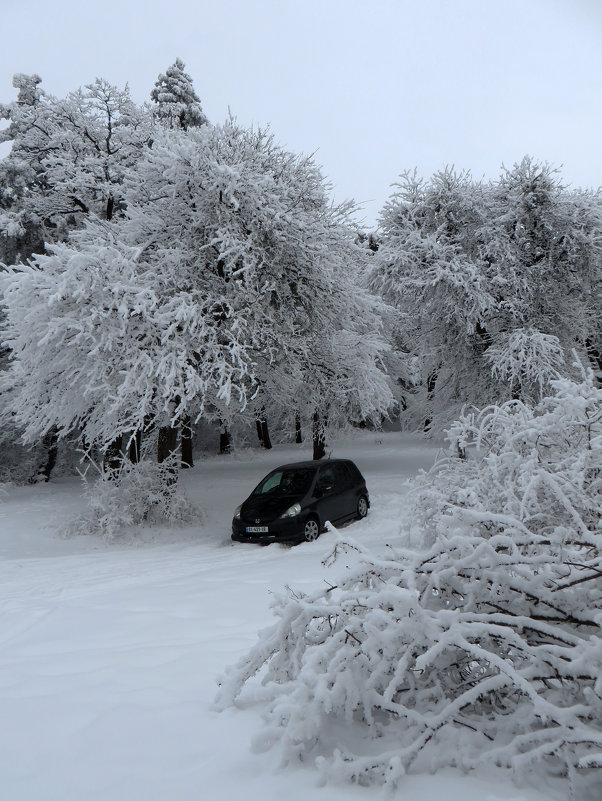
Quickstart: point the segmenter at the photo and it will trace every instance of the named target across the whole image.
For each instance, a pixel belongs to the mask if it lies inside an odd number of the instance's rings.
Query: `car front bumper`
[[[235,518],[232,522],[232,531],[231,540],[238,542],[244,542],[260,544],[280,543],[291,544],[296,544],[304,540],[303,531],[305,520],[303,516],[296,516],[298,517],[287,519],[280,518],[267,524],[268,531],[259,533],[257,532],[247,532],[246,529],[250,524]]]

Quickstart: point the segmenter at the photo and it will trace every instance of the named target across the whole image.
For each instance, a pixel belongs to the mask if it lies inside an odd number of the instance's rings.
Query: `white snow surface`
[[[255,643],[258,631],[272,624],[271,597],[286,585],[307,591],[335,578],[342,565],[326,568],[321,564],[337,534],[328,531],[316,542],[295,547],[230,544],[231,513],[267,471],[279,464],[312,457],[305,446],[277,446],[271,451],[244,450],[226,457],[207,457],[181,476],[189,498],[205,510],[202,522],[184,529],[149,529],[108,542],[93,536],[64,537],[65,526],[86,504],[78,478],[63,478],[32,487],[6,487],[0,505],[0,798],[10,801],[188,801],[192,799],[263,801],[347,801],[382,797],[379,787],[319,786],[317,772],[311,765],[281,766],[277,749],[254,754],[250,742],[262,733],[261,705],[248,700],[222,713],[215,711],[216,677]],[[373,506],[366,520],[350,525],[345,532],[377,550],[402,535],[408,479],[432,464],[438,447],[412,434],[360,432],[335,444],[331,455],[354,458],[367,480]],[[550,795],[514,786],[510,776],[493,768],[484,775],[464,775],[450,770],[433,775],[406,776],[393,797],[423,801],[549,801]]]

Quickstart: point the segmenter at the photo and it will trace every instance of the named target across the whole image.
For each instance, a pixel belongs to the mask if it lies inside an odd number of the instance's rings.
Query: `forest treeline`
[[[446,169],[425,180],[406,172],[382,211],[377,231],[363,231],[352,202],[336,205],[314,158],[287,152],[267,130],[246,128],[230,118],[222,125],[209,123],[183,62],[178,60],[156,80],[149,104],[135,105],[128,92],[99,79],[59,100],[42,91],[38,75],[15,75],[16,101],[0,107],[7,124],[0,138],[13,144],[9,155],[0,162],[0,250],[3,315],[0,411],[0,459],[4,475],[50,475],[58,446],[72,452],[83,450],[112,470],[151,447],[160,464],[180,449],[183,464],[192,464],[192,438],[199,425],[211,423],[219,430],[221,450],[228,450],[232,431],[252,429],[266,448],[273,438],[313,438],[315,458],[324,454],[327,430],[345,425],[379,425],[385,417],[400,418],[404,426],[438,431],[456,417],[463,404],[540,399],[556,376],[574,376],[577,361],[599,373],[602,367],[602,197],[599,191],[566,188],[553,168],[527,157],[491,182]]]

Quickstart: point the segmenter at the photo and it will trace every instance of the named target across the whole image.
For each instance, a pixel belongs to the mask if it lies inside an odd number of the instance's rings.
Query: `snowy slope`
[[[273,799],[331,801],[376,798],[380,790],[354,787],[317,787],[317,774],[310,768],[282,769],[275,751],[253,754],[250,741],[261,731],[261,707],[248,703],[220,714],[212,709],[216,676],[256,641],[257,631],[271,623],[270,598],[286,584],[305,589],[332,578],[340,567],[327,569],[320,563],[335,535],[326,533],[315,543],[289,548],[230,544],[229,529],[232,510],[272,466],[307,456],[307,449],[292,446],[205,459],[183,477],[190,498],[205,509],[202,524],[179,531],[154,530],[112,544],[92,537],[65,538],[60,535],[69,519],[84,506],[77,480],[61,479],[44,486],[9,488],[0,510],[0,798],[15,801],[181,801],[195,799],[264,801]],[[367,519],[348,528],[349,533],[375,548],[400,535],[406,479],[432,463],[437,448],[409,435],[364,433],[334,448],[333,455],[354,458],[367,479],[373,506]],[[518,790],[506,774],[468,777],[450,773],[407,778],[396,797],[420,801],[543,801],[545,796],[532,789]]]

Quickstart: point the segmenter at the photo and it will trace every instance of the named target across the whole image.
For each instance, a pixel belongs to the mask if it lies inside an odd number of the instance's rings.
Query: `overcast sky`
[[[353,198],[362,205],[366,226],[371,227],[400,172],[416,167],[424,177],[450,163],[477,176],[498,176],[502,162],[509,167],[526,153],[560,167],[564,181],[574,186],[602,186],[602,0],[279,0],[99,0],[0,0],[0,103],[16,98],[11,78],[14,72],[39,73],[46,91],[59,97],[101,76],[118,85],[128,82],[135,101],[146,100],[157,76],[179,57],[184,60],[209,119],[221,123],[230,109],[242,124],[269,124],[278,141],[296,152],[313,152],[335,188],[336,200]]]

